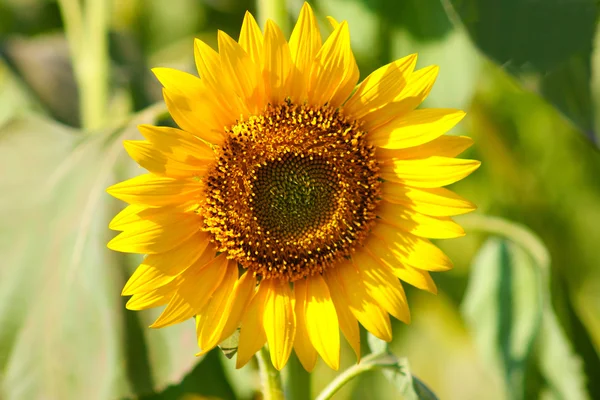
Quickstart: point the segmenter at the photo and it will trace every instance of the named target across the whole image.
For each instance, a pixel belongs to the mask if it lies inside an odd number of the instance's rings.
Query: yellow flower
[[[359,73],[350,45],[348,24],[330,19],[334,31],[323,42],[311,7],[305,3],[288,43],[276,24],[268,20],[263,34],[250,13],[246,14],[238,41],[219,31],[217,52],[198,39],[195,43],[195,59],[200,78],[169,68],[153,69],[164,88],[164,97],[172,117],[181,129],[143,125],[138,127],[147,141],[125,141],[126,150],[148,173],[110,187],[108,193],[131,204],[113,219],[110,228],[121,231],[107,246],[116,251],[148,254],[122,291],[131,297],[126,306],[133,311],[167,305],[152,327],[159,328],[195,317],[199,348],[203,355],[240,328],[237,367],[243,366],[267,342],[273,364],[281,370],[294,348],[305,369],[312,370],[319,354],[331,368],[339,368],[340,330],[359,358],[360,350],[358,322],[380,339],[391,341],[392,333],[389,314],[408,324],[411,318],[401,281],[434,293],[437,289],[428,271],[450,270],[452,262],[427,238],[455,238],[465,233],[450,217],[472,211],[475,205],[442,187],[460,180],[476,169],[480,162],[453,158],[472,144],[468,137],[443,135],[463,118],[464,112],[451,109],[415,109],[430,92],[438,71],[437,65],[415,70],[416,55],[410,55],[378,69],[357,86]]]

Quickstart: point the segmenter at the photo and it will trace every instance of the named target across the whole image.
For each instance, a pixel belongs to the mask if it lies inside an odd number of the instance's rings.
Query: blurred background
[[[465,109],[468,116],[451,133],[471,136],[476,144],[462,156],[482,160],[481,169],[452,188],[479,206],[476,215],[457,218],[469,232],[465,238],[437,242],[455,262],[454,270],[434,275],[440,291],[437,296],[407,288],[414,321],[408,327],[396,321],[390,351],[407,358],[411,371],[442,399],[600,399],[600,170],[598,101],[600,97],[600,37],[597,32],[598,3],[594,0],[504,0],[311,0],[326,36],[330,31],[325,16],[349,20],[352,43],[362,78],[378,67],[410,53],[419,52],[418,67],[440,64],[440,76],[424,106]],[[140,123],[172,124],[162,103],[160,87],[149,68],[163,65],[193,72],[193,37],[200,38],[215,47],[218,28],[236,38],[246,9],[263,21],[269,16],[276,19],[288,35],[303,3],[299,0],[274,1],[262,0],[0,0],[0,399],[258,399],[261,395],[256,363],[239,370],[217,348],[202,359],[193,356],[197,350],[193,321],[156,331],[147,328],[159,311],[127,312],[119,290],[140,258],[112,253],[104,246],[112,236],[107,223],[124,205],[106,195],[106,186],[142,172],[125,157],[121,140],[139,137],[135,126]],[[401,396],[393,380],[375,370],[357,377],[335,395],[335,399],[395,399]],[[287,393],[289,399],[311,399],[338,374],[319,361],[309,384]],[[283,375],[309,381],[293,358]],[[342,370],[356,362],[350,348],[342,347]]]

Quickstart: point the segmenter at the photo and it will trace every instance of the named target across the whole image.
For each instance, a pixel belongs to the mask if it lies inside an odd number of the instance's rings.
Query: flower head
[[[411,317],[401,280],[418,288],[437,292],[429,272],[451,269],[451,261],[427,239],[463,236],[463,230],[449,217],[474,210],[474,205],[443,187],[465,177],[477,168],[480,162],[453,158],[472,144],[468,137],[442,135],[463,118],[464,112],[450,109],[414,109],[427,97],[439,70],[434,66],[415,70],[416,55],[407,56],[373,72],[357,86],[359,72],[351,49],[347,22],[332,22],[333,32],[323,41],[310,5],[305,4],[288,43],[275,23],[268,21],[263,34],[250,14],[246,14],[238,41],[219,31],[217,52],[198,39],[195,43],[195,60],[200,77],[167,68],[153,69],[164,88],[164,97],[172,117],[181,129],[142,125],[140,130],[147,140],[125,142],[126,151],[149,173],[112,186],[108,193],[131,204],[112,220],[110,228],[121,231],[108,245],[112,250],[148,254],[124,287],[123,295],[132,295],[126,306],[134,310],[166,306],[152,327],[163,327],[195,317],[200,354],[206,353],[240,328],[237,367],[242,366],[267,342],[275,368],[283,368],[293,348],[307,371],[314,367],[318,353],[331,368],[339,368],[340,330],[360,358],[358,322],[380,339],[391,341],[392,334],[389,314],[407,323]]]

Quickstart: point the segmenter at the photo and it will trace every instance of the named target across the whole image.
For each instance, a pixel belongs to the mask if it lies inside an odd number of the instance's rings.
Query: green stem
[[[81,66],[79,73],[84,87],[80,86],[81,100],[81,116],[84,129],[93,130],[102,127],[107,112],[109,79],[108,74],[109,65],[108,48],[108,32],[109,0],[87,0],[84,17],[87,30],[87,42],[82,50]]]
[[[550,256],[544,245],[534,233],[523,225],[508,221],[498,217],[488,216],[481,214],[471,214],[466,216],[457,217],[457,221],[467,230],[481,231],[499,235],[506,237],[515,243],[525,247],[535,259],[537,263],[544,269],[543,273],[547,273],[550,263]]]
[[[257,15],[258,23],[264,27],[267,20],[270,19],[276,22],[283,32],[285,34],[290,33],[287,9],[287,0],[257,0]]]
[[[387,355],[387,353],[374,353],[368,355],[362,359],[360,363],[352,366],[340,374],[331,382],[327,386],[314,400],[328,400],[348,382],[360,374],[377,369],[389,367],[396,367],[397,363],[396,362],[388,363],[377,363],[378,359]]]
[[[82,14],[79,0],[58,0],[58,3],[64,27],[72,58],[74,60],[78,58],[81,45],[81,40],[83,31],[82,24]]]
[[[102,127],[106,117],[108,98],[108,89],[109,85],[108,78],[109,65],[108,48],[108,32],[109,0],[86,0],[83,11],[79,0],[58,0],[67,38],[69,45],[74,72],[79,92],[79,102],[81,126],[86,130],[96,130]]]
[[[271,362],[269,354],[265,347],[255,354],[258,362],[261,379],[263,386],[263,392],[264,400],[284,400],[280,374],[274,367]]]
[[[285,376],[284,383],[286,399],[289,400],[311,400],[311,376],[304,368],[295,354],[292,354],[285,369]]]

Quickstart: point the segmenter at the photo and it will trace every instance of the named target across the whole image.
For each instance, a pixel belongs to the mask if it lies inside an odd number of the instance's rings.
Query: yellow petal
[[[177,179],[158,176],[151,174],[145,174],[108,187],[107,192],[113,196],[129,203],[145,204],[149,206],[161,206],[181,203],[182,201],[186,201],[198,196],[202,191],[203,186],[197,181],[185,179]]]
[[[220,55],[208,45],[199,39],[195,39],[194,44],[194,57],[199,75],[208,91],[210,92],[208,96],[213,103],[212,108],[225,115],[229,116],[233,119],[232,123],[239,117],[240,113],[247,112],[247,108],[243,101],[234,93],[231,84],[228,80],[224,80],[222,70]]]
[[[176,209],[165,207],[158,213],[152,209],[142,211],[137,215],[142,217],[139,222],[125,226],[127,229],[112,239],[107,246],[112,250],[129,253],[151,254],[162,253],[169,251],[182,243],[200,230],[202,221],[199,216],[193,213],[187,213],[177,212]]]
[[[354,88],[358,79],[358,71],[354,57],[350,45],[350,37],[347,22],[343,21],[335,30],[325,42],[317,54],[310,70],[310,83],[308,93],[309,103],[319,106],[328,103],[335,107],[339,106],[342,102],[346,100]]]
[[[290,93],[286,86],[292,66],[290,51],[288,44],[283,34],[278,26],[271,20],[267,20],[265,31],[264,44],[264,50],[262,67],[265,86],[265,93],[268,100],[274,104],[281,104]]]
[[[203,95],[204,87],[201,80],[197,77],[188,73],[170,68],[153,68],[152,71],[155,75],[163,87],[173,92],[183,96],[188,96],[191,98]]]
[[[208,45],[199,39],[194,39],[194,57],[198,73],[201,79],[209,89],[218,88],[218,83],[219,83],[221,63],[220,62],[220,57],[218,53]]]
[[[176,206],[170,205],[168,206],[152,207],[140,204],[135,204],[129,205],[119,212],[109,224],[109,228],[117,231],[136,230],[140,221],[156,218],[161,218],[157,215],[167,213],[175,213],[179,214],[191,211],[197,206],[197,201],[191,201]]]
[[[388,313],[383,310],[367,292],[358,272],[355,267],[349,261],[345,261],[327,270],[325,275],[330,288],[332,292],[336,292],[338,296],[344,296],[346,304],[357,319],[367,330],[377,337],[388,342],[392,340],[392,332],[391,325]]]
[[[138,214],[143,211],[153,209],[144,205],[134,204],[133,205],[129,205],[122,210],[113,218],[109,224],[109,229],[114,230],[122,231],[128,229],[127,226],[134,224],[138,222],[142,219]],[[156,211],[160,212],[161,209],[157,207]]]
[[[173,282],[148,292],[135,294],[130,298],[126,304],[126,308],[129,310],[136,310],[134,311],[149,309],[167,304],[172,298],[176,292],[179,282],[177,281],[171,281]]]
[[[227,261],[224,253],[217,257],[207,264],[201,265],[195,264],[186,271],[181,277],[181,283],[176,293],[158,318],[151,326],[153,328],[159,328],[185,321],[200,312],[218,286],[219,286],[225,274]]]
[[[431,65],[415,71],[409,76],[406,86],[400,94],[394,101],[399,102],[406,102],[406,111],[414,109],[416,106],[420,105],[430,92],[437,78],[439,71],[439,66],[435,65]]]
[[[293,293],[290,288],[288,282],[282,282],[276,279],[263,280],[260,284],[267,291],[263,313],[263,325],[270,351],[271,360],[274,367],[278,370],[282,369],[290,356],[294,341],[296,326],[295,313],[292,305]]]
[[[418,109],[393,119],[387,123],[380,127],[370,131],[367,137],[370,144],[379,147],[394,149],[398,149],[416,146],[430,141],[444,134],[457,124],[465,115],[463,111],[451,109]]]
[[[365,244],[365,247],[372,257],[378,261],[383,266],[390,268],[394,275],[400,279],[420,289],[428,291],[432,293],[437,293],[437,288],[435,284],[427,271],[422,270],[400,263],[395,253],[383,242],[374,238],[370,238]]]
[[[388,268],[382,266],[366,252],[362,251],[357,251],[352,257],[354,264],[358,269],[367,291],[375,300],[381,306],[389,313],[398,319],[406,323],[410,323],[410,313],[405,293],[399,281]]]
[[[217,131],[222,127],[224,116],[229,115],[214,107],[214,100],[208,101],[213,97],[210,92],[199,78],[188,73],[169,68],[153,68],[153,72],[164,88],[163,92],[167,106],[175,121],[185,130],[195,134],[212,143],[220,143],[222,139]],[[212,108],[211,112],[205,112],[205,108]]]
[[[431,216],[438,216],[442,217],[460,215],[476,210],[476,206],[472,203],[449,190],[444,188],[416,188],[392,182],[384,182],[381,186],[382,191],[381,196],[384,200],[391,203],[400,204],[417,212]]]
[[[166,284],[171,282],[200,258],[205,253],[209,254],[212,259],[216,253],[206,250],[210,242],[210,236],[204,232],[198,232],[180,245],[165,253],[160,254],[148,255],[138,267],[127,282],[121,294],[125,296],[151,291]]]
[[[149,142],[145,141],[139,141],[127,140],[122,143],[130,157],[142,167],[155,174],[165,176],[176,178],[185,178],[201,176],[208,170],[208,164],[200,165],[187,164],[171,158],[167,155],[159,150]]]
[[[262,110],[264,105],[263,100],[263,85],[258,83],[259,75],[259,68],[240,45],[223,31],[218,31],[218,37],[219,53],[220,55],[223,79],[223,83],[227,82],[231,87],[236,95],[241,98],[247,106],[250,113],[256,113]]]
[[[398,96],[406,85],[408,79],[414,68],[417,58],[417,54],[412,54],[379,68],[368,76],[358,87],[352,96],[344,106],[344,113],[356,119],[361,118],[367,114],[384,106],[393,101],[396,96]]]
[[[329,367],[335,370],[339,369],[340,348],[339,329],[339,325],[336,312],[327,284],[320,274],[306,278],[306,296],[305,315],[306,327],[311,343],[322,358]]]
[[[331,26],[333,30],[336,30],[339,26],[340,24],[334,17],[328,16],[326,17]]]
[[[168,127],[162,127],[147,125],[139,125],[138,128],[142,135],[162,152],[168,155],[169,157],[181,162],[202,165],[215,162],[215,155],[213,149],[203,140],[185,131],[179,129]],[[218,142],[222,141],[223,136],[219,134]],[[214,141],[209,142],[214,144]]]
[[[306,303],[306,279],[302,279],[294,282],[295,303],[296,325],[296,334],[294,344],[294,349],[304,369],[308,371],[312,371],[317,361],[317,352],[311,343],[308,334],[305,315]]]
[[[219,342],[233,302],[233,295],[238,277],[238,269],[237,262],[228,259],[225,275],[223,279],[204,308],[196,315],[198,345],[201,350],[197,355],[202,355],[214,348]]]
[[[257,282],[253,274],[247,272],[239,278],[231,295],[231,308],[228,313],[228,317],[222,333],[220,341],[224,340],[231,336],[240,325],[240,322],[245,311],[254,293]]]
[[[244,313],[242,318],[236,364],[236,368],[241,368],[253,357],[255,353],[261,349],[265,343],[267,339],[263,325],[263,312],[268,291],[262,281],[257,290],[253,296]]]
[[[349,308],[344,294],[341,287],[335,279],[331,279],[327,274],[325,277],[336,311],[340,328],[346,339],[354,351],[357,358],[357,362],[359,362],[361,357],[360,350],[360,335],[357,318],[352,313]]]
[[[408,78],[407,84],[399,95],[390,103],[364,116],[363,119],[364,123],[363,128],[368,131],[370,131],[397,117],[415,109],[429,94],[437,77],[439,71],[439,67],[434,65],[414,71]]]
[[[240,32],[239,38],[238,42],[250,57],[256,66],[260,66],[262,61],[263,43],[263,35],[256,21],[250,12],[246,11]]]
[[[348,98],[355,88],[359,78],[360,74],[358,67],[355,60],[353,55],[352,59],[347,67],[348,69],[345,77],[336,90],[334,95],[329,102],[330,105],[334,107],[340,107]]]
[[[313,62],[322,44],[321,36],[317,21],[310,5],[305,2],[302,8],[297,22],[292,32],[289,43],[292,61],[296,67],[292,71],[292,75],[290,79],[290,96],[294,102],[301,104],[306,100],[307,94],[307,88],[309,84],[310,70]]]
[[[477,169],[481,165],[481,161],[450,158],[433,156],[425,159],[411,160],[395,160],[391,163],[381,165],[380,172],[380,176],[385,180],[422,188],[432,188],[445,186],[461,180]]]
[[[414,147],[398,149],[392,149],[378,148],[376,154],[377,159],[384,164],[392,160],[413,159],[420,159],[433,156],[450,157],[455,157],[471,146],[474,140],[466,136],[459,136],[443,135],[431,141]]]
[[[381,201],[378,205],[376,211],[377,215],[382,221],[417,236],[428,238],[444,239],[461,237],[465,234],[463,229],[451,219],[447,217],[432,217],[419,213],[400,204],[395,204],[385,201]]]
[[[390,251],[396,258],[398,262],[412,267],[429,271],[447,271],[453,267],[451,260],[436,246],[426,239],[418,237],[395,227],[384,223],[379,223],[372,229],[372,235],[388,245]]]
[[[208,94],[198,98],[191,99],[163,89],[163,96],[168,110],[171,116],[180,128],[207,142],[219,145],[224,141],[223,127],[231,125],[236,119],[232,117],[223,115],[214,106],[214,100],[210,98]],[[210,99],[213,103],[209,104]]]

